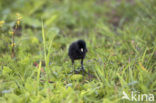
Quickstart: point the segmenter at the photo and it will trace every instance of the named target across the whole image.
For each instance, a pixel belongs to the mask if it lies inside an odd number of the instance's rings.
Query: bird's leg
[[[85,71],[83,65],[83,59],[81,59],[81,68],[83,72],[84,75]]]
[[[83,59],[81,59],[81,69],[85,69],[83,67]]]
[[[72,60],[72,66],[75,72],[74,60]]]

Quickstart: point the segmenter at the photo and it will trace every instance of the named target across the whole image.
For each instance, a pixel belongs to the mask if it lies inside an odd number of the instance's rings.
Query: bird
[[[88,52],[86,45],[86,42],[85,41],[80,39],[81,40],[78,40],[70,44],[68,52],[68,56],[70,57],[72,64],[72,65],[74,69],[75,72],[74,61],[77,60],[81,60],[81,69],[83,72],[84,74],[85,71],[83,65],[83,61],[85,57],[87,52]]]

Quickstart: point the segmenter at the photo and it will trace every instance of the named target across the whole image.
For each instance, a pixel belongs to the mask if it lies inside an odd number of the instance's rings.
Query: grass
[[[156,0],[134,0],[126,0],[120,1],[112,0],[108,1],[102,0],[97,1],[93,0],[81,0],[77,1],[69,0],[61,0],[63,1],[55,0],[51,1],[45,0],[42,1],[32,0],[28,2],[17,0],[13,3],[8,0],[4,1],[0,0],[1,3],[0,8],[0,32],[0,102],[5,103],[36,103],[40,102],[45,103],[84,103],[96,102],[99,103],[103,102],[106,103],[129,103],[133,102],[122,98],[124,90],[131,98],[131,91],[137,91],[136,95],[147,94],[152,94],[156,97],[156,71],[155,73],[156,65],[156,35],[155,37],[156,29],[156,16],[155,14],[156,10],[155,8]],[[81,74],[71,74],[72,68],[71,62],[67,54],[69,44],[78,39],[84,39],[87,44],[88,52],[84,61],[85,70],[89,73],[84,76]],[[14,34],[15,50],[15,57],[11,57],[12,51],[12,35],[8,33],[13,30],[13,26],[16,25],[18,18],[14,15],[18,12],[22,18],[19,25],[23,28],[18,30],[21,35],[20,37],[17,32]],[[76,68],[80,67],[80,61],[76,61]],[[140,102],[149,102],[145,100]]]

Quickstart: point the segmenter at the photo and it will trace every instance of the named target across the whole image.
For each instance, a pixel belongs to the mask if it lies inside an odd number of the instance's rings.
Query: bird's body
[[[73,42],[69,47],[69,49],[68,54],[71,59],[72,63],[73,66],[74,64],[74,60],[78,60],[81,59],[81,67],[84,71],[83,66],[83,59],[85,58],[87,51],[86,44],[84,40],[80,40]]]

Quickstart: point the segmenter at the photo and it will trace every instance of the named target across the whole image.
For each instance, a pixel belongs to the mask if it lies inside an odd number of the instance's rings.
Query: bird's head
[[[81,53],[86,53],[88,51],[86,47],[86,44],[84,40],[79,40],[77,41],[79,49]]]

